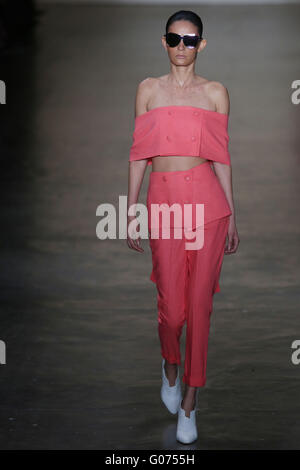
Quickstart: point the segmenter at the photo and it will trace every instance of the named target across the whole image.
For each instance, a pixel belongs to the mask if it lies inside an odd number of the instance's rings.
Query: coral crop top
[[[198,156],[209,160],[231,165],[231,160],[228,148],[229,139],[228,132],[228,114],[226,114],[197,107],[184,105],[168,105],[154,108],[143,114],[135,117],[135,124],[130,152],[129,161],[134,161],[144,159],[148,159],[147,165],[152,164],[152,157],[157,156]]]

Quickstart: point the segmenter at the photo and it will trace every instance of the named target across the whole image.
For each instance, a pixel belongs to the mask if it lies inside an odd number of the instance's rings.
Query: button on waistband
[[[165,181],[169,181],[171,185],[171,183],[177,180],[177,178],[183,179],[186,181],[192,181],[193,179],[193,175],[185,174],[186,175],[183,174],[181,175],[181,170],[175,171],[175,173],[171,171],[168,172],[169,174],[170,175],[160,174],[160,172],[151,172],[150,175],[151,176],[154,178],[156,177],[160,179],[160,181],[167,182]],[[185,172],[183,169],[182,172],[186,173]]]

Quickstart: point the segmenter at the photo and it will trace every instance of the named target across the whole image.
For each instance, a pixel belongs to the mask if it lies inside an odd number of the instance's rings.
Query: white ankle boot
[[[165,363],[165,358],[162,361],[162,379],[161,394],[161,398],[163,402],[167,408],[172,414],[176,414],[181,403],[182,399],[181,387],[179,375],[179,366],[176,380],[174,386],[170,386],[168,378],[166,376],[164,367]]]
[[[178,417],[177,428],[176,439],[180,442],[185,444],[189,444],[197,440],[198,436],[196,421],[197,397],[196,399],[195,408],[190,411],[190,417],[185,416],[185,410],[181,406],[181,402],[178,411]]]

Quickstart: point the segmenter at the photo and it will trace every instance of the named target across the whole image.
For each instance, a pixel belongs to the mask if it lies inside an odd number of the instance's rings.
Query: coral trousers
[[[150,278],[157,286],[158,331],[161,348],[161,355],[170,363],[181,365],[180,340],[183,326],[186,322],[186,343],[183,382],[195,387],[205,386],[206,380],[206,372],[210,318],[213,308],[213,294],[220,291],[219,280],[224,254],[226,239],[231,211],[224,192],[208,161],[188,170],[165,172],[150,172],[147,198],[149,241],[152,254],[152,272]],[[185,203],[193,205],[192,219],[170,217],[169,221],[161,219],[159,233],[155,229],[151,215],[154,211],[153,205],[178,203],[182,209]],[[186,241],[191,242],[190,235],[191,231],[196,237],[201,235],[203,241],[201,248],[187,249]],[[204,205],[204,218],[197,220],[196,216],[195,203]],[[171,230],[164,238],[163,231],[167,226]]]

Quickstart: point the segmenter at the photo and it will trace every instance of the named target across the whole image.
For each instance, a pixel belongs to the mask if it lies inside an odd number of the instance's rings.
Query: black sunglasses
[[[182,36],[178,34],[170,32],[171,33],[163,34],[166,39],[167,44],[171,47],[176,47],[180,42],[183,38],[183,42],[186,47],[190,48],[194,48],[197,46],[199,39],[200,41],[203,39],[199,36],[195,35],[186,35]]]

